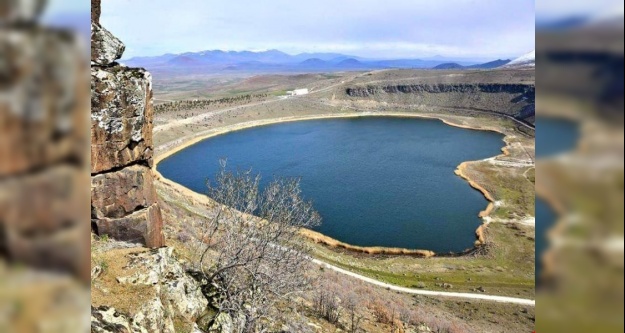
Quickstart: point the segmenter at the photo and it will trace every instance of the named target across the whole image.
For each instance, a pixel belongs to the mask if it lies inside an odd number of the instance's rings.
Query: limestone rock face
[[[162,224],[162,217],[159,205],[155,204],[145,209],[142,209],[124,217],[115,219],[108,218],[96,219],[92,219],[92,224],[95,225],[96,233],[100,235],[107,235],[115,239],[144,244],[148,247],[159,247],[163,245]]]
[[[152,173],[149,168],[139,165],[134,165],[118,171],[107,173],[99,174],[91,178],[91,202],[92,218],[100,219],[103,218],[121,218],[141,209],[147,208],[156,202],[156,194],[154,186]]]
[[[404,105],[419,105],[424,107],[445,108],[445,112],[457,113],[461,109],[465,114],[471,110],[477,110],[494,114],[511,116],[523,121],[533,122],[535,98],[535,85],[528,83],[488,83],[466,82],[464,83],[417,83],[395,84],[389,83],[358,85],[345,88],[344,95],[347,101],[361,103],[369,108],[376,103],[382,106],[396,103]]]
[[[113,308],[104,306],[96,308],[92,307],[91,312],[91,333],[121,333],[148,332],[145,329],[131,330],[129,319],[126,315],[118,312]]]
[[[125,166],[138,161],[145,161],[151,167],[153,154],[152,131],[153,111],[151,75],[142,69],[130,69],[126,67],[117,66],[110,68],[92,68],[91,99],[91,165],[92,173],[97,173]]]
[[[210,333],[234,333],[234,324],[231,316],[225,313],[220,313],[214,320],[213,324],[211,326],[208,331]]]
[[[166,312],[164,305],[158,296],[157,296],[142,305],[138,312],[133,318],[133,324],[149,332],[176,333],[171,315]]]
[[[135,304],[136,308],[129,313],[121,314],[113,308],[105,307],[92,308],[92,332],[104,333],[123,332],[135,333],[152,332],[175,333],[174,319],[187,323],[190,328],[197,329],[197,325],[192,325],[206,309],[208,303],[201,291],[199,284],[191,277],[187,275],[182,264],[176,257],[172,248],[161,248],[159,249],[132,253],[127,255],[128,261],[125,270],[116,278],[117,282],[127,288],[149,288],[144,292],[154,296],[140,304]]]
[[[345,93],[352,97],[367,97],[382,93],[393,94],[402,93],[406,94],[429,93],[449,93],[453,92],[464,93],[476,93],[480,92],[491,93],[498,93],[505,92],[513,94],[534,94],[535,88],[533,85],[519,84],[415,84],[411,85],[393,85],[377,86],[355,87],[346,88]]]
[[[153,148],[152,132],[153,126],[153,108],[151,75],[143,69],[125,67],[113,62],[122,56],[125,47],[119,40],[99,24],[100,0],[92,0],[91,46],[91,227],[93,232],[99,235],[106,234],[118,240],[141,243],[152,248],[163,246],[162,219],[153,184],[152,168]]]
[[[91,0],[91,21],[95,23],[99,23],[99,21],[101,13],[101,0]]]
[[[109,65],[121,58],[125,49],[125,45],[107,30],[98,23],[92,22],[91,25],[91,61],[98,65]]]
[[[243,329],[245,321],[246,320],[243,314],[241,313],[237,316],[234,317],[224,312],[221,312],[215,317],[210,325],[207,329],[207,333],[243,333]]]
[[[165,307],[173,309],[179,315],[193,322],[197,320],[206,309],[208,302],[201,291],[200,285],[190,276],[185,271],[183,267],[173,253],[173,248],[160,248],[150,251],[130,254],[128,266],[133,268],[137,272],[130,275],[117,277],[117,281],[122,284],[153,286],[158,289],[161,301],[165,303]]]

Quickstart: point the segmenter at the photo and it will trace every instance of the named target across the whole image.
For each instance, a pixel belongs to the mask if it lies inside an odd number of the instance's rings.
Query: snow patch
[[[521,56],[515,59],[503,66],[501,67],[504,68],[509,68],[530,67],[535,67],[535,50],[532,51]]]

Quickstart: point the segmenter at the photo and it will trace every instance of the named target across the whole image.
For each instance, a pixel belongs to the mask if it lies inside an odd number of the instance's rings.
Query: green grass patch
[[[493,244],[489,254],[477,256],[420,258],[396,256],[392,257],[357,255],[335,251],[315,244],[313,253],[318,258],[328,263],[377,280],[404,287],[434,290],[472,292],[479,287],[483,287],[488,294],[513,296],[530,298],[534,296],[534,241],[525,235],[530,231],[524,227],[518,227],[513,225],[491,224],[488,230],[488,238]],[[445,288],[445,284],[451,284],[453,288]]]

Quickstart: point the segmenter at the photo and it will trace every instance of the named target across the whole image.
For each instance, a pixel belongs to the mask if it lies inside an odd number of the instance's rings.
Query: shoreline
[[[183,140],[181,143],[170,148],[165,144],[166,150],[154,157],[153,172],[156,179],[199,202],[209,204],[211,199],[165,177],[158,171],[157,167],[160,162],[193,145],[210,138],[236,131],[262,126],[299,121],[329,119],[355,118],[364,117],[387,117],[433,119],[438,120],[450,126],[471,130],[490,131],[502,134],[505,145],[502,149],[503,153],[494,157],[509,155],[507,150],[510,145],[506,139],[507,134],[494,128],[479,128],[453,122],[443,116],[434,114],[419,114],[403,112],[356,112],[325,114],[302,116],[281,117],[247,122],[212,129],[201,132],[184,141],[184,137],[177,140]],[[313,242],[320,243],[332,248],[339,248],[360,253],[371,254],[408,255],[428,258],[438,255],[430,250],[381,247],[362,247],[345,243],[309,229],[302,229],[300,233]],[[466,161],[461,163],[454,172],[458,176],[468,182],[471,187],[481,192],[488,203],[487,207],[477,215],[484,221],[475,231],[476,240],[474,247],[482,245],[486,242],[484,231],[490,222],[486,219],[495,208],[495,200],[489,192],[463,172],[468,163],[480,161]]]
[[[536,191],[536,196],[545,202],[553,211],[556,218],[551,228],[546,231],[546,238],[549,243],[545,250],[542,254],[535,254],[540,257],[540,263],[542,267],[542,271],[539,278],[548,278],[553,275],[556,269],[556,249],[553,244],[560,234],[561,235],[564,231],[566,225],[564,218],[567,214],[563,203],[553,194],[537,183],[535,187]]]
[[[362,253],[370,255],[396,255],[413,256],[427,258],[433,257],[437,254],[433,251],[429,250],[411,249],[379,246],[369,247],[358,246],[345,243],[323,234],[309,229],[302,229],[300,232],[301,235],[318,244],[322,244],[332,248],[339,248],[353,252]]]
[[[489,202],[486,208],[479,213],[478,215],[484,222],[477,228],[475,232],[477,240],[476,241],[476,245],[482,245],[486,243],[485,235],[485,229],[489,223],[485,218],[489,216],[495,208],[494,199],[490,193],[480,185],[466,175],[464,171],[468,162],[464,162],[459,165],[455,171],[455,174],[463,179],[468,182],[471,187],[478,191],[482,193],[486,200]]]

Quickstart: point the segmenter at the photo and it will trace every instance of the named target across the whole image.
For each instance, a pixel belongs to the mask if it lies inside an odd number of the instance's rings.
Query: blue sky
[[[536,6],[537,18],[541,20],[556,20],[571,17],[582,17],[597,18],[623,14],[623,4],[622,0],[537,0]]]
[[[46,8],[45,15],[49,17],[54,16],[72,14],[84,14],[88,15],[90,12],[90,2],[86,0],[49,0]]]
[[[128,46],[124,58],[216,49],[229,50],[257,50],[278,49],[291,54],[303,52],[337,52],[372,58],[413,58],[440,55],[459,58],[506,58],[518,56],[534,49],[534,23],[535,9],[533,0],[315,0],[304,1],[284,0],[229,0],[102,0],[102,24],[122,40]]]

